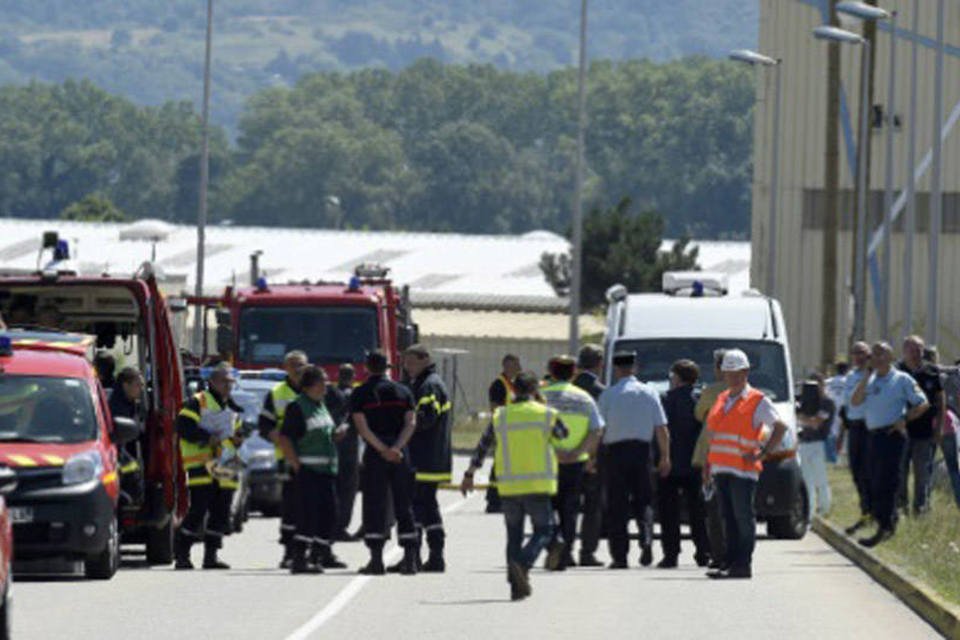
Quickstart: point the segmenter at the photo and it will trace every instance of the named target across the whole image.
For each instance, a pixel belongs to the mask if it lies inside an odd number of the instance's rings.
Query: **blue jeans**
[[[960,507],[960,465],[958,465],[957,434],[950,434],[943,437],[941,444],[945,462],[957,506]]]
[[[729,566],[734,569],[750,569],[752,564],[752,555],[755,547],[756,533],[756,525],[754,503],[757,481],[726,473],[720,473],[715,476],[716,487],[724,522],[727,550],[726,559]]]
[[[507,533],[506,559],[508,563],[515,562],[528,569],[532,567],[540,554],[552,538],[554,529],[552,500],[550,496],[542,494],[519,496],[500,496]],[[525,517],[530,516],[533,526],[533,534],[524,546],[523,542]]]

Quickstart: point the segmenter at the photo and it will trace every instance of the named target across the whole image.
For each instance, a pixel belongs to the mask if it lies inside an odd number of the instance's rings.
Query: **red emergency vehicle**
[[[69,262],[69,246],[54,232],[44,233],[38,260],[40,266],[45,252],[52,251],[53,259],[33,273],[0,275],[0,312],[6,324],[31,329],[51,329],[91,335],[98,349],[111,351],[116,356],[118,368],[124,365],[136,366],[143,374],[146,384],[142,401],[144,428],[136,444],[142,454],[142,470],[145,487],[138,499],[123,505],[118,516],[120,533],[124,543],[145,543],[147,561],[152,564],[172,563],[174,525],[186,514],[188,498],[174,421],[183,401],[185,388],[179,354],[166,300],[161,293],[152,266],[146,262],[135,274],[127,276],[79,276]],[[37,511],[31,535],[41,542],[62,539],[64,532],[36,525]],[[40,444],[23,443],[27,450],[17,453],[37,462],[37,468],[45,458],[33,459],[31,448]],[[71,361],[77,375],[90,366],[74,356]],[[34,358],[65,359],[64,354],[34,353]],[[18,554],[30,548],[18,544]],[[40,491],[51,489],[41,483]],[[42,482],[53,482],[52,476]],[[26,488],[22,482],[18,492]]]

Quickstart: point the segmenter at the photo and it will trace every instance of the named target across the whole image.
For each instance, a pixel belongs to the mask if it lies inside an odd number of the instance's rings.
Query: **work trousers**
[[[570,553],[576,539],[578,518],[584,473],[585,463],[579,463],[560,464],[558,474],[558,492],[552,499],[553,507],[559,518],[559,527],[555,529],[554,539],[563,542],[565,553]]]
[[[714,478],[721,511],[723,515],[726,545],[726,562],[731,569],[751,569],[756,539],[756,523],[754,505],[757,481],[728,473],[718,473]]]
[[[800,461],[802,473],[810,506],[810,511],[814,514],[814,505],[816,505],[815,514],[826,515],[831,509],[831,491],[828,480],[825,442],[821,440],[806,442],[801,442],[799,446]]]
[[[507,496],[500,498],[507,532],[506,558],[508,563],[515,562],[527,569],[532,568],[541,553],[553,536],[554,526],[552,501],[550,496],[543,494],[533,494],[520,496]],[[533,527],[533,534],[524,545],[524,524],[527,516],[531,519]]]
[[[413,496],[413,509],[416,528],[418,536],[417,541],[418,547],[422,545],[422,538],[426,537],[428,547],[432,553],[442,552],[445,544],[445,534],[442,517],[437,496],[438,484],[433,482],[415,482]]]
[[[280,544],[289,549],[292,544],[294,536],[296,532],[296,520],[297,504],[295,480],[285,469],[285,463],[281,462],[281,471],[282,475],[290,475],[282,482],[281,493]]]
[[[720,505],[720,499],[715,490],[710,500],[705,501],[706,523],[710,548],[710,554],[712,559],[716,562],[725,562],[727,554],[723,515]]]
[[[900,482],[900,475],[902,471],[902,457],[906,444],[906,438],[891,427],[870,431],[871,489],[871,503],[874,517],[881,529],[891,532],[895,530],[897,520],[896,505],[896,496]]]
[[[485,497],[486,501],[486,509],[487,513],[497,513],[501,512],[501,499],[496,484],[496,473],[492,466],[489,477],[490,482],[486,491]]]
[[[690,530],[695,549],[695,558],[708,558],[710,544],[707,536],[705,507],[701,490],[702,483],[699,470],[695,470],[685,475],[660,478],[658,482],[658,502],[661,527],[661,545],[664,557],[676,559],[681,552],[681,529],[680,516],[681,496],[687,505]]]
[[[328,553],[334,540],[338,518],[336,486],[336,476],[322,473],[306,468],[302,468],[294,475],[296,532],[294,542],[306,548],[314,547],[320,549],[322,553]]]
[[[912,509],[914,513],[922,513],[928,509],[932,484],[933,463],[936,449],[936,444],[932,438],[908,438],[902,457],[902,466],[897,498],[897,503],[900,508],[906,509],[909,502],[908,489],[910,468],[913,468],[913,492]]]
[[[956,504],[960,508],[960,465],[958,465],[958,451],[957,434],[949,434],[942,437],[941,446],[945,464],[951,485]]]
[[[848,421],[847,438],[849,466],[858,495],[861,514],[867,515],[872,513],[871,495],[872,491],[870,476],[870,472],[872,465],[870,455],[870,436],[864,421]]]
[[[603,534],[603,520],[605,509],[605,499],[603,469],[603,451],[601,447],[596,463],[596,467],[593,472],[584,472],[582,480],[582,508],[583,512],[580,531],[581,543],[580,554],[593,554],[597,551],[600,539]]]
[[[215,480],[212,484],[189,487],[189,509],[179,528],[178,532],[183,542],[189,545],[202,540],[208,548],[221,549],[223,537],[230,533],[229,515],[234,490],[221,488]]]
[[[352,438],[356,441],[357,435],[350,430],[345,441],[337,445],[338,453],[338,473],[336,483],[338,502],[338,516],[337,533],[343,533],[348,531],[352,519],[355,502],[359,487],[359,465],[357,447],[356,443],[347,446],[343,446],[346,441]]]
[[[364,468],[362,488],[363,494],[363,524],[365,544],[371,549],[383,549],[388,533],[389,500],[392,494],[392,503],[398,529],[398,540],[402,547],[411,548],[416,546],[417,540],[412,507],[412,494],[414,482],[414,472],[407,462],[391,463],[386,461],[371,447],[367,447],[364,456]]]
[[[611,557],[616,562],[626,562],[628,550],[628,523],[631,516],[635,519],[640,535],[641,548],[649,546],[652,542],[652,515],[650,507],[652,499],[651,460],[650,443],[637,440],[630,440],[606,445],[606,469],[608,501],[608,541]]]

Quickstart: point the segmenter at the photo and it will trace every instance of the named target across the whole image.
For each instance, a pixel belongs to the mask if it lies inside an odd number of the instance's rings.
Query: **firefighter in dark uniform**
[[[208,381],[208,389],[197,393],[185,403],[177,418],[176,424],[189,492],[189,510],[176,533],[175,546],[176,570],[194,569],[189,552],[194,543],[203,540],[205,549],[203,569],[229,569],[229,565],[219,560],[218,552],[222,545],[222,540],[229,532],[229,515],[233,492],[237,488],[236,478],[214,477],[217,462],[223,449],[235,449],[239,444],[235,431],[238,425],[237,414],[243,410],[231,400],[230,395],[234,380],[229,365],[223,363],[215,368]]]
[[[445,533],[437,495],[438,484],[451,482],[452,458],[450,420],[452,406],[445,385],[436,370],[436,365],[432,363],[429,351],[423,345],[413,345],[404,351],[403,364],[416,404],[416,430],[409,444],[412,464],[415,470],[415,483],[413,495],[413,507],[418,536],[418,562],[420,545],[425,534],[429,551],[427,562],[422,565],[422,571],[439,573],[445,571],[444,547]]]
[[[603,516],[605,508],[604,482],[602,465],[603,455],[601,445],[588,462],[583,477],[583,513],[580,532],[581,540],[579,567],[598,567],[603,565],[595,556],[603,530]],[[590,394],[595,402],[607,387],[599,381],[603,368],[603,350],[599,345],[588,344],[579,349],[577,365],[579,372],[573,381],[575,385]]]
[[[405,552],[399,572],[405,575],[417,574],[416,552],[417,539],[412,508],[413,471],[407,446],[415,430],[415,405],[412,394],[408,388],[389,379],[387,375],[388,363],[386,355],[379,350],[367,354],[366,366],[370,374],[366,382],[352,393],[350,405],[351,413],[358,432],[367,444],[363,458],[363,525],[365,542],[370,552],[370,562],[359,572],[366,575],[382,575],[387,572],[383,562],[383,548],[387,537],[388,497],[392,495],[392,502],[398,526],[398,539]]]
[[[108,403],[112,418],[122,417],[133,420],[143,434],[144,422],[141,401],[144,388],[144,379],[135,367],[124,367],[116,378]],[[143,501],[145,481],[143,474],[142,453],[139,438],[122,446],[118,446],[118,459],[120,476],[121,506],[137,505]]]
[[[342,396],[344,401],[342,418],[332,411],[334,419],[340,424],[345,424],[347,428],[341,440],[337,442],[338,462],[338,471],[337,488],[339,517],[336,537],[337,541],[352,542],[358,538],[348,532],[352,518],[355,501],[359,486],[359,441],[356,429],[349,414],[349,400],[354,388],[355,369],[349,363],[340,365],[336,388]]]
[[[288,407],[278,439],[294,481],[296,502],[295,508],[296,533],[294,537],[291,573],[322,573],[324,568],[346,568],[345,564],[338,560],[332,550],[338,519],[336,484],[338,463],[335,439],[343,432],[326,408],[327,382],[323,369],[310,365],[302,374],[301,383],[302,392]]]
[[[522,370],[520,359],[516,354],[506,354],[502,360],[502,371],[490,386],[488,390],[488,397],[491,416],[497,408],[511,404],[515,401],[516,393],[514,386],[514,381],[516,377]],[[486,493],[486,513],[501,513],[500,497],[495,485],[496,477],[495,471],[491,470],[490,483]]]
[[[287,406],[295,400],[300,392],[299,383],[301,375],[308,365],[308,358],[304,352],[295,350],[286,354],[283,366],[286,376],[285,380],[274,387],[266,396],[258,421],[258,431],[262,437],[274,443],[279,472],[285,477],[282,487],[280,533],[279,543],[284,547],[283,557],[280,564],[281,568],[289,568],[292,561],[292,543],[296,527],[294,519],[295,506],[294,487],[292,480],[286,472],[282,451],[278,443],[278,435],[282,426]]]

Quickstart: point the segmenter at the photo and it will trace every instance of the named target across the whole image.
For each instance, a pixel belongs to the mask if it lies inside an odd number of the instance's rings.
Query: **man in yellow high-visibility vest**
[[[552,537],[554,528],[552,498],[558,489],[558,458],[555,450],[570,433],[557,412],[534,399],[539,386],[538,376],[531,372],[523,372],[513,381],[516,393],[515,402],[497,409],[479,444],[461,483],[461,490],[464,494],[473,489],[473,477],[488,451],[495,446],[495,468],[507,533],[507,556],[508,578],[511,588],[511,599],[520,600],[531,595],[529,570]],[[533,536],[524,544],[524,520],[529,516],[533,524]]]

